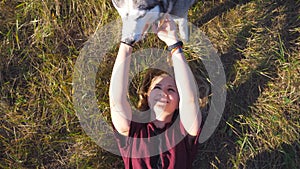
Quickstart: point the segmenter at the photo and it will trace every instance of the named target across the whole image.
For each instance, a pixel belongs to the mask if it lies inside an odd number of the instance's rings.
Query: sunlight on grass
[[[83,130],[75,113],[72,98],[72,77],[74,70],[74,65],[85,42],[99,29],[119,17],[111,2],[107,0],[98,1],[92,0],[40,1],[34,0],[22,1],[10,0],[12,1],[1,0],[0,5],[0,86],[0,168],[122,168],[122,159],[100,148]],[[225,70],[227,81],[227,100],[224,114],[217,130],[211,138],[204,143],[200,144],[197,158],[194,162],[194,168],[300,168],[299,154],[300,122],[300,77],[300,60],[299,56],[300,42],[300,23],[299,2],[285,1],[218,1],[198,1],[189,12],[189,20],[206,34],[219,53]],[[99,109],[103,112],[102,116],[106,121],[110,122],[108,99],[108,90],[111,71],[118,47],[116,44],[107,54],[97,73],[97,96]],[[200,91],[203,101],[203,115],[206,116],[205,108],[209,107],[209,80],[201,62],[190,47],[186,46],[184,51],[193,70],[200,73],[195,75],[197,80],[204,83],[202,86],[205,91]],[[137,44],[135,50],[151,46],[163,49],[165,45],[151,34],[147,39]],[[137,82],[135,88],[139,87]]]

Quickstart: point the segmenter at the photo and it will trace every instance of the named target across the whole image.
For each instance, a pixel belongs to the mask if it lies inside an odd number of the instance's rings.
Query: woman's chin
[[[167,106],[163,105],[156,105],[153,109],[155,113],[156,114],[160,114],[164,112],[165,111],[165,107]]]
[[[166,105],[155,105],[152,110],[153,110],[157,118],[158,117],[159,117],[163,115],[164,113],[164,115],[173,113],[171,112],[166,109]]]

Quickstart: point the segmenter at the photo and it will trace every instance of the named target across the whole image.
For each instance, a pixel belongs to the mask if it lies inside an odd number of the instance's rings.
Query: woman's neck
[[[158,128],[164,128],[166,124],[171,122],[172,120],[173,114],[164,115],[164,113],[162,113],[159,117],[155,117],[155,120],[153,121],[154,125]]]

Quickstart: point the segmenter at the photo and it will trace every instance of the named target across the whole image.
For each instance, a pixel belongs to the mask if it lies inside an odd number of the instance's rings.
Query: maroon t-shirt
[[[161,129],[156,127],[152,122],[147,123],[143,123],[131,122],[130,128],[129,137],[123,136],[116,132],[115,136],[116,136],[118,146],[124,162],[125,169],[191,169],[192,165],[197,149],[198,140],[200,132],[200,128],[197,136],[192,136],[187,133],[179,119],[180,118],[176,118],[179,113],[175,113],[172,122],[165,125],[165,127]]]

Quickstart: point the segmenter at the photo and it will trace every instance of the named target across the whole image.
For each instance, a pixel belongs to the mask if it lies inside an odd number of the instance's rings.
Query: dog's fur
[[[122,31],[122,37],[121,41],[122,41],[128,44],[132,44],[136,42],[141,39],[144,33],[152,24],[160,19],[163,14],[170,14],[178,25],[179,33],[183,41],[188,41],[189,37],[188,36],[188,23],[187,18],[188,10],[193,4],[195,0],[112,0],[115,8],[116,8],[122,19],[123,26]]]

